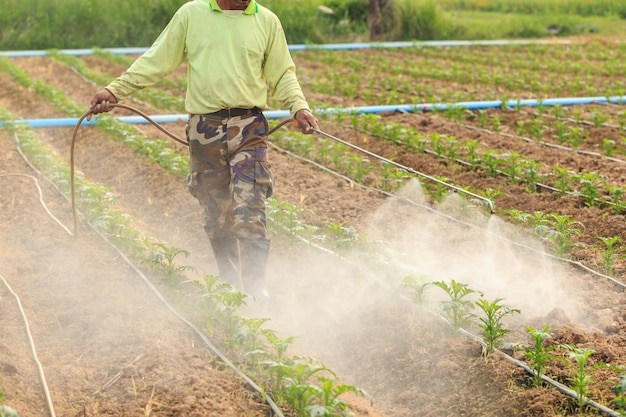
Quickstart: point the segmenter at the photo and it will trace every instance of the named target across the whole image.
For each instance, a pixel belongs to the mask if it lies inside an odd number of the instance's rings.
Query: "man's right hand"
[[[92,115],[104,112],[109,112],[113,108],[109,105],[112,103],[117,103],[117,99],[110,91],[106,89],[102,89],[96,93],[90,102],[91,113],[87,115],[86,120],[91,120]]]

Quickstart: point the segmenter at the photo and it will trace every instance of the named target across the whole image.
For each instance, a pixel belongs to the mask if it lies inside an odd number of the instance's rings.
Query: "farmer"
[[[157,83],[184,62],[189,65],[185,106],[189,116],[187,131],[190,152],[191,172],[188,178],[189,191],[204,208],[204,226],[212,247],[221,278],[256,299],[266,298],[265,281],[270,242],[267,235],[265,200],[272,195],[273,183],[268,156],[268,123],[262,112],[267,106],[268,91],[288,109],[302,132],[312,134],[312,128],[318,128],[317,120],[310,110],[296,76],[294,66],[280,21],[274,13],[252,0],[196,0],[184,3],[148,51],[135,61],[126,72],[95,94],[89,105],[93,114],[111,111],[110,105],[126,98],[136,91]]]

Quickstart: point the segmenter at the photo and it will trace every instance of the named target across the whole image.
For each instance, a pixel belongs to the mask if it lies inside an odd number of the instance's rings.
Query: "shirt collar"
[[[256,2],[256,0],[252,0],[249,4],[247,8],[243,10],[243,14],[250,14],[248,15],[256,14],[258,11],[258,5]],[[210,4],[212,10],[222,12],[222,10],[217,2],[217,0],[209,0],[209,4]]]

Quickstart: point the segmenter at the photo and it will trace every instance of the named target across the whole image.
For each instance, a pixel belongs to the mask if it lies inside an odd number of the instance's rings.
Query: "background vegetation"
[[[626,28],[626,1],[617,0],[395,0],[397,22],[392,32],[386,35],[385,40],[442,40],[449,39],[470,40],[566,36],[592,33],[604,36],[623,34]],[[149,46],[176,11],[187,0],[108,0],[104,2],[77,0],[0,0],[0,50],[28,50],[33,49]],[[369,40],[368,17],[368,0],[260,0],[260,3],[270,8],[281,18],[290,44],[308,43],[361,42]]]

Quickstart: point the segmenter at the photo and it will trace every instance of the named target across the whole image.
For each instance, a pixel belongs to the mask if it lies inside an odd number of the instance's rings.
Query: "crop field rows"
[[[619,389],[626,359],[623,299],[626,245],[626,118],[623,43],[581,42],[569,44],[432,48],[297,51],[293,53],[302,85],[320,119],[321,134],[303,135],[288,126],[272,134],[272,167],[276,180],[275,196],[269,207],[273,239],[270,284],[285,296],[266,312],[282,335],[294,335],[296,351],[319,358],[343,380],[368,392],[374,403],[373,410],[359,393],[351,399],[356,415],[413,416],[447,415],[532,416],[602,414],[599,410],[540,382],[505,358],[502,351],[535,367],[539,352],[552,358],[542,372],[597,403],[618,411],[622,393]],[[50,305],[56,324],[33,312],[36,339],[58,363],[45,356],[53,397],[67,415],[120,415],[120,410],[153,415],[188,415],[233,404],[232,416],[267,412],[230,376],[207,365],[216,361],[166,318],[149,318],[156,306],[134,302],[147,296],[128,282],[118,257],[92,241],[93,233],[84,230],[77,238],[60,238],[58,226],[44,219],[29,182],[5,176],[17,171],[33,174],[15,151],[15,136],[32,135],[68,163],[71,128],[38,128],[16,133],[0,128],[4,248],[0,274],[20,282],[14,285],[30,305],[45,305],[51,294],[62,304]],[[82,127],[77,143],[76,168],[91,183],[114,190],[110,205],[124,215],[106,214],[134,230],[132,238],[122,237],[121,226],[103,227],[119,245],[145,234],[179,249],[176,261],[205,274],[215,273],[196,202],[186,194],[186,150],[149,125],[126,126],[101,115],[99,128]],[[13,126],[11,119],[79,118],[94,91],[131,64],[133,57],[99,52],[75,58],[55,52],[43,57],[0,58],[0,122]],[[28,351],[21,341],[0,351],[0,371],[7,402],[21,409],[23,416],[39,415],[44,404],[29,366]],[[181,68],[160,85],[139,93],[128,103],[148,114],[182,113],[186,68]],[[337,109],[426,103],[448,105],[425,112],[388,111],[364,114]],[[44,187],[55,211],[67,224],[71,224],[70,208],[49,185]],[[546,98],[607,97],[587,105],[541,105]],[[452,103],[494,101],[513,103],[506,107],[469,109]],[[496,343],[497,352],[459,334],[460,327]],[[227,399],[203,395],[218,377]],[[243,339],[236,339],[244,368],[254,370]],[[336,252],[340,258],[310,249],[302,239]],[[544,341],[551,355],[528,348],[534,339]],[[165,127],[184,138],[184,120]],[[488,312],[501,315],[504,325],[484,321]],[[88,211],[91,195],[82,187],[81,206]],[[13,337],[21,330],[16,318],[6,332]],[[539,101],[537,106],[514,105],[526,98]],[[82,344],[63,350],[58,339],[72,345],[78,337]],[[218,339],[223,335],[206,322],[206,330]],[[266,323],[247,320],[248,332]],[[367,154],[333,139],[338,138],[373,154]],[[190,276],[184,266],[169,275]],[[46,278],[60,273],[62,280],[48,284]],[[0,292],[3,312],[10,294]],[[85,301],[103,311],[85,310]],[[100,314],[99,326],[89,322]],[[95,225],[103,228],[102,213]]]

